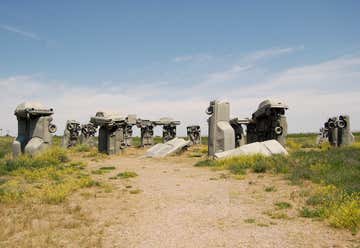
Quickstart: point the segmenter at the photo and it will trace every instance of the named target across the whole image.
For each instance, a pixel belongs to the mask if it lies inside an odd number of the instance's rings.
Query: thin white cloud
[[[230,80],[236,77],[239,73],[250,70],[252,67],[252,65],[246,65],[244,66],[240,65],[233,65],[231,68],[224,71],[212,73],[211,72],[208,76],[207,82],[222,82]]]
[[[292,53],[299,51],[304,49],[304,46],[302,44],[301,46],[291,47],[276,48],[276,47],[268,49],[256,51],[247,55],[243,58],[246,61],[255,61],[272,58],[274,57]]]
[[[253,70],[254,74],[250,75],[255,78],[258,77],[256,69],[259,65],[261,61],[288,54],[304,49],[304,46],[294,46],[296,47],[272,48],[263,50],[259,50],[248,54],[244,56],[240,57],[239,62],[232,65],[228,68],[224,70],[215,72],[209,73],[204,81],[193,87],[195,91],[201,88],[207,88],[212,87],[217,84],[221,84],[224,86],[227,82],[239,79],[240,80],[250,74],[247,72]]]
[[[262,60],[269,59],[275,57],[292,53],[300,51],[304,49],[304,45],[299,45],[301,46],[287,47],[275,47],[267,49],[262,50],[258,50],[243,56],[239,59],[244,63],[253,63],[257,61]],[[213,56],[205,54],[194,54],[190,55],[178,56],[172,59],[172,62],[178,63],[185,62],[189,62],[200,61],[200,62],[212,60]]]
[[[337,91],[341,92],[348,91],[360,91],[360,56],[350,56],[348,57],[342,57],[315,64],[296,67],[287,69],[279,73],[274,74],[268,79],[255,85],[245,86],[242,91],[243,93],[248,94],[252,92],[266,93],[267,92],[289,92],[300,89],[305,90],[306,88],[310,92],[330,92]]]
[[[30,32],[22,30],[12,26],[4,25],[0,25],[0,28],[6,31],[11,32],[24,37],[27,38],[40,41],[41,39],[37,34]]]

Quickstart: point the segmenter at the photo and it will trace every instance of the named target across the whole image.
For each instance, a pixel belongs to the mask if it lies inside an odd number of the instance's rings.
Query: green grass
[[[129,171],[126,171],[124,172],[119,173],[118,172],[117,177],[123,179],[137,177],[138,175],[137,173]]]
[[[78,152],[89,152],[91,151],[91,147],[89,145],[85,144],[80,144],[76,145],[77,146],[71,148],[73,151]]]
[[[215,167],[221,169],[226,169],[230,170],[233,174],[240,175],[246,174],[246,171],[249,169],[257,173],[261,173],[266,171],[268,166],[264,163],[262,162],[266,160],[267,159],[263,156],[259,155],[254,155],[256,156],[245,156],[233,157],[225,159],[219,160],[213,160],[209,159],[200,161],[195,164],[195,166],[200,167]]]
[[[99,152],[98,150],[93,148],[94,149],[90,149],[90,151],[84,154],[83,157],[87,158],[91,158],[92,161],[96,161],[97,162],[101,160],[106,159],[108,157],[107,154]]]
[[[213,160],[209,159],[205,160],[203,160],[196,163],[195,166],[198,167],[211,167],[218,166],[217,162]]]
[[[256,220],[252,218],[248,218],[250,219],[245,219],[244,222],[247,223],[255,223]]]
[[[0,176],[5,175],[13,171],[20,169],[38,169],[46,167],[57,166],[63,163],[69,162],[69,159],[66,153],[66,150],[59,148],[55,147],[48,150],[36,156],[32,157],[26,155],[20,156],[15,159],[5,159],[0,161]]]
[[[314,218],[327,219],[332,226],[346,228],[355,233],[359,232],[360,226],[360,142],[347,147],[333,148],[326,146],[319,147],[315,145],[316,134],[298,134],[294,135],[290,135],[288,141],[291,145],[289,156],[276,155],[269,157],[258,156],[260,155],[235,157],[219,160],[205,160],[197,162],[195,165],[201,167],[207,166],[220,169],[226,169],[236,175],[244,175],[250,171],[257,173],[262,173],[266,172],[276,174],[281,173],[285,175],[292,183],[300,185],[306,180],[312,182],[320,188],[309,193],[306,205],[299,211],[300,216]],[[281,202],[276,205],[278,209],[285,209],[292,206],[287,203]],[[283,213],[274,212],[270,214],[272,218],[284,218]],[[273,191],[272,187],[267,187],[264,191],[269,192]],[[360,136],[356,134],[357,140]]]
[[[208,150],[207,146],[203,145],[198,145],[194,146],[189,149],[190,153],[189,152],[189,157],[202,157],[207,155],[208,151]]]
[[[12,143],[14,139],[15,138],[9,137],[0,137],[0,159],[4,158],[5,156],[6,155],[11,153]]]
[[[300,211],[300,215],[301,217],[310,218],[320,218],[325,214],[320,210],[322,209],[310,208],[306,206],[304,206]]]
[[[276,187],[274,186],[268,186],[264,188],[265,192],[275,192],[276,191]]]
[[[262,227],[269,227],[269,224],[263,223],[258,223],[257,226]]]
[[[142,192],[142,190],[138,189],[133,189],[135,190],[130,190],[129,193],[132,194],[138,194]]]
[[[62,141],[62,136],[59,136],[55,135],[54,137],[53,135],[53,140],[52,142],[53,146],[57,147],[61,147]]]
[[[135,136],[137,137],[133,137],[132,142],[133,146],[136,147],[140,147],[141,145],[141,141],[140,137],[139,137]],[[162,137],[159,136],[155,136],[154,139],[154,144],[162,143]]]
[[[356,192],[350,193],[339,189],[332,185],[328,185],[326,186],[319,186],[310,196],[306,201],[306,205],[300,211],[300,216],[310,218],[328,219],[330,224],[335,227],[342,227],[351,230],[354,234],[358,232],[360,227],[360,193]]]
[[[263,213],[267,215],[272,219],[287,219],[291,218],[287,215],[287,213],[276,211],[266,211]]]
[[[117,168],[113,166],[103,166],[105,167],[101,167],[100,170],[113,170]]]
[[[43,152],[33,157],[24,155],[14,159],[7,158],[0,160],[0,203],[26,202],[56,204],[63,202],[70,194],[80,188],[93,186],[95,183],[83,169],[85,165],[80,162],[71,162],[68,157],[66,151],[58,147],[54,147]]]
[[[287,209],[292,208],[292,205],[290,203],[286,202],[276,202],[275,205],[278,209]]]
[[[94,170],[90,173],[95,174],[101,175],[102,174],[109,173],[110,171],[115,169],[115,167],[113,166],[107,166],[105,167],[100,167],[99,169],[95,170]]]
[[[249,170],[256,172],[263,172],[268,171],[274,173],[285,173],[293,183],[300,183],[304,180],[310,180],[315,183],[329,185],[333,185],[343,190],[348,193],[356,192],[360,192],[360,147],[355,145],[342,148],[323,150],[299,151],[293,152],[288,156],[275,155],[271,157],[259,156],[261,155],[233,157],[227,159],[217,160],[204,160],[195,164],[195,166],[207,166],[230,170],[233,174],[244,174]]]

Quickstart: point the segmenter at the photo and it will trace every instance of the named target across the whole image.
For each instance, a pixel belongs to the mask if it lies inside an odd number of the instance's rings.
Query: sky
[[[180,136],[185,134],[187,125],[199,124],[206,135],[207,126],[205,110],[212,99],[229,100],[231,117],[250,117],[261,101],[270,98],[281,99],[289,105],[287,113],[289,132],[316,132],[331,115],[350,114],[352,130],[360,130],[360,1],[341,0],[311,1],[201,1],[135,1],[15,1],[1,0],[0,8],[0,129],[13,135],[18,132],[14,112],[17,105],[25,101],[39,102],[55,109],[54,122],[58,127],[58,132],[62,133],[66,120],[75,119],[85,123],[100,110],[112,111],[123,115],[137,114],[139,118],[155,120],[164,117],[171,117],[183,123],[178,129]],[[156,128],[156,134],[160,134],[161,128]]]

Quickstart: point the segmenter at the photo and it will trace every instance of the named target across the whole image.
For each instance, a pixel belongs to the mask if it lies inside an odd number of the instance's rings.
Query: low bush
[[[290,203],[286,202],[276,202],[275,205],[278,209],[285,209],[292,208],[292,205]]]
[[[217,166],[217,165],[216,161],[209,159],[205,160],[203,160],[196,163],[195,166],[198,167],[210,167]]]
[[[137,173],[129,171],[125,171],[125,172],[118,173],[117,176],[118,177],[123,179],[127,178],[131,178],[139,176],[138,175]]]
[[[264,188],[265,192],[275,192],[276,191],[276,187],[274,186],[268,186]]]
[[[115,169],[115,167],[113,166],[108,166],[104,167],[100,167],[99,169],[95,170],[92,171],[92,174],[104,174],[110,172],[110,171]]]

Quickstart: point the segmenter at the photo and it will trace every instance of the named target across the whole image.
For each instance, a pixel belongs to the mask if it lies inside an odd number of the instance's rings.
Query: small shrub
[[[268,215],[270,218],[275,219],[289,219],[289,217],[286,213],[277,211],[265,211],[264,214]]]
[[[105,193],[111,193],[113,190],[113,186],[109,184],[105,183],[101,184],[101,186],[104,190]]]
[[[276,191],[276,187],[274,186],[267,186],[267,188],[266,186],[264,190],[267,192],[272,192]]]
[[[241,174],[239,175],[245,174],[247,169],[252,168],[258,163],[262,163],[261,162],[264,158],[263,156],[259,155],[251,155],[249,156],[244,156],[234,157],[227,159],[219,160],[219,162],[223,168],[228,169],[233,173],[236,174]]]
[[[231,176],[230,175],[225,173],[222,173],[219,175],[219,179],[227,179]]]
[[[142,190],[138,189],[134,189],[136,190],[130,190],[129,193],[132,194],[138,194],[142,192]]]
[[[199,167],[213,167],[218,166],[217,162],[214,160],[208,159],[206,160],[200,161],[195,164],[194,166]]]
[[[109,171],[97,169],[98,170],[92,170],[91,173],[97,175],[101,175],[109,172]]]
[[[101,167],[100,170],[113,170],[116,168],[113,166],[104,166],[106,167]]]
[[[300,215],[301,217],[310,218],[320,218],[324,215],[322,211],[319,209],[315,209],[307,207],[302,207],[302,209],[300,211]]]
[[[255,219],[251,218],[247,219],[245,219],[244,222],[247,223],[255,223]]]
[[[268,167],[275,173],[284,173],[284,174],[289,172],[289,169],[291,165],[291,161],[289,161],[289,158],[290,157],[278,154],[272,156],[266,160],[269,164]]]
[[[190,152],[189,157],[202,157],[203,155],[203,154],[195,152],[191,153]]]
[[[276,202],[275,205],[278,209],[288,209],[292,207],[292,205],[290,203],[286,202]]]
[[[95,170],[92,171],[92,174],[96,174],[100,175],[102,174],[109,173],[110,171],[115,169],[115,167],[113,166],[109,166],[105,167],[100,167],[99,169]]]
[[[126,172],[122,172],[118,174],[117,173],[117,177],[124,179],[129,178],[137,177],[138,175],[137,173],[129,171],[124,171]]]
[[[267,169],[267,166],[265,161],[261,160],[257,161],[252,165],[252,171],[256,173],[265,173]]]
[[[330,208],[329,221],[332,226],[337,227],[346,228],[353,232],[354,234],[358,232],[360,228],[360,194],[354,193],[350,195],[346,195],[341,203],[335,204]]]
[[[245,179],[245,175],[237,174],[238,175],[234,175],[233,178],[237,180],[244,180]]]

